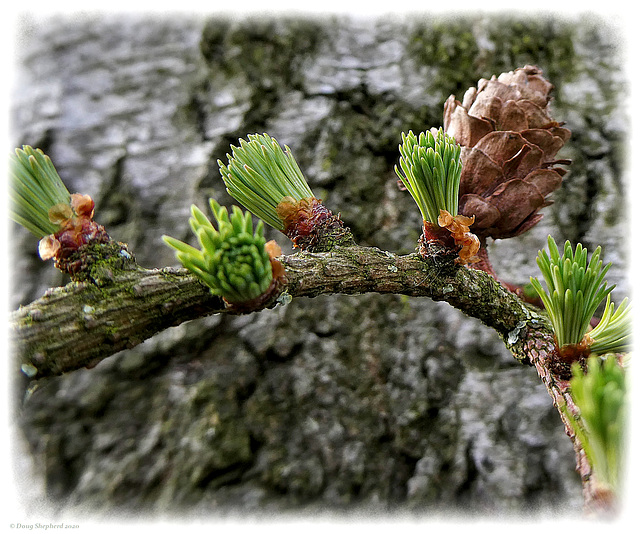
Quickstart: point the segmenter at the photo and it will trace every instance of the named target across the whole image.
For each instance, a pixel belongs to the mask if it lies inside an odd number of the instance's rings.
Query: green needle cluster
[[[436,225],[442,208],[455,217],[458,212],[458,197],[462,165],[460,156],[461,148],[452,137],[444,133],[442,129],[433,130],[420,133],[418,137],[410,130],[408,134],[402,133],[402,143],[399,147],[401,156],[400,161],[401,172],[396,164],[395,171],[414,199],[420,210],[424,220]]]
[[[201,246],[200,250],[169,236],[163,236],[164,242],[175,250],[177,258],[183,265],[207,284],[213,294],[221,296],[230,303],[241,303],[257,298],[266,292],[272,282],[272,269],[269,256],[265,248],[264,225],[260,220],[254,231],[250,212],[243,212],[235,205],[231,215],[214,200],[210,198],[210,207],[218,226],[217,230],[206,215],[194,205],[191,208],[190,226]]]
[[[628,312],[626,299],[614,314],[614,305],[610,301],[610,294],[616,285],[608,286],[604,278],[611,265],[602,266],[600,258],[601,248],[596,249],[587,263],[587,251],[581,244],[577,245],[574,251],[569,240],[565,244],[562,257],[554,240],[550,235],[548,239],[549,254],[544,251],[539,252],[537,262],[546,283],[549,293],[545,290],[537,279],[531,277],[531,283],[543,302],[553,326],[559,347],[570,344],[577,344],[581,342],[588,330],[595,311],[606,297],[607,301],[603,322],[588,335],[594,342],[590,348],[591,352],[600,354],[626,348],[630,338],[631,318]]]
[[[604,311],[601,319],[597,326],[587,334],[594,340],[590,347],[591,352],[595,354],[616,353],[627,352],[631,349],[632,326],[632,318],[630,314],[630,308],[628,305],[628,298],[623,299],[616,311],[616,309],[608,294]]]
[[[60,229],[58,224],[52,223],[49,218],[49,210],[54,206],[60,204],[70,205],[70,195],[57,172],[49,157],[40,150],[25,145],[20,149],[16,149],[10,160],[10,196],[11,200],[10,215],[13,220],[26,228],[39,238],[55,233]]]
[[[587,361],[587,374],[583,373],[581,367],[575,363],[572,370],[573,376],[570,383],[572,396],[579,409],[584,428],[584,432],[573,419],[568,417],[582,444],[589,460],[599,480],[608,484],[615,490],[618,486],[624,451],[625,437],[624,433],[626,421],[626,395],[625,372],[613,355],[603,359],[592,355]]]
[[[283,150],[275,139],[266,134],[254,134],[248,136],[248,141],[240,138],[239,147],[232,146],[232,155],[227,154],[228,162],[226,166],[218,159],[219,168],[229,194],[253,214],[280,231],[285,229],[275,209],[284,197],[291,197],[296,200],[315,197],[314,196],[287,145]]]

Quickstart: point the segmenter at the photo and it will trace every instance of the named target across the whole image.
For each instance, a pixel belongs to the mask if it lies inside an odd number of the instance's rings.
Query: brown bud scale
[[[350,233],[345,227],[339,216],[334,214],[322,204],[318,198],[307,198],[297,201],[290,197],[285,197],[277,207],[277,213],[284,226],[284,232],[291,240],[296,248],[318,252],[325,251],[326,237],[331,237],[327,246],[331,248],[336,241],[348,240]]]
[[[564,380],[570,380],[572,376],[572,372],[571,368],[574,363],[578,363],[584,371],[586,368],[586,361],[590,354],[590,346],[592,342],[588,335],[581,342],[576,344],[567,344],[558,349],[556,340],[555,345],[555,349],[550,358],[548,366],[551,372]]]
[[[458,251],[458,258],[455,259],[456,263],[465,264],[474,263],[481,260],[476,256],[480,248],[480,241],[474,234],[470,232],[469,227],[474,221],[473,217],[466,217],[461,215],[453,216],[446,210],[440,210],[437,225],[427,221],[423,221],[423,234],[420,239],[420,252],[423,256],[428,255],[427,249],[429,244],[439,244],[449,249]]]

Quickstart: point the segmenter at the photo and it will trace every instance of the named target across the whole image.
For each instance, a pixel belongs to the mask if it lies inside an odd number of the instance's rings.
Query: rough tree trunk
[[[556,410],[533,368],[517,363],[495,333],[445,304],[418,297],[367,294],[294,299],[289,305],[242,317],[215,315],[173,328],[90,369],[46,380],[15,413],[24,446],[17,461],[32,464],[51,504],[64,510],[222,513],[227,511],[412,510],[422,514],[444,509],[474,513],[494,511],[568,510],[579,514],[582,501],[574,454]],[[492,18],[367,20],[339,18],[284,20],[232,20],[180,17],[111,16],[38,21],[25,19],[18,65],[19,83],[12,103],[13,143],[37,146],[49,153],[70,190],[88,193],[97,200],[96,218],[115,239],[127,242],[141,265],[151,268],[177,264],[159,238],[164,232],[186,240],[189,204],[204,206],[209,195],[230,205],[215,164],[241,136],[263,130],[290,146],[313,189],[347,222],[359,243],[403,254],[413,252],[420,228],[419,213],[408,194],[398,190],[393,172],[401,131],[441,125],[444,100],[486,77],[527,64],[538,64],[556,87],[555,116],[574,132],[562,155],[575,163],[541,224],[522,237],[492,244],[489,250],[499,276],[520,284],[536,273],[535,256],[549,232],[558,240],[580,240],[591,249],[602,243],[606,260],[617,263],[610,276],[626,294],[621,140],[627,131],[618,100],[621,75],[613,38],[602,21]],[[36,240],[15,227],[13,306],[31,301],[65,280],[36,257]]]

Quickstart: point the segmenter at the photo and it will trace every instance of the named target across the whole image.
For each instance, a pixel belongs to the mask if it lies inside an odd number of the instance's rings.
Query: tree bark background
[[[399,253],[412,252],[420,232],[420,214],[409,195],[398,190],[394,172],[401,132],[441,126],[444,100],[452,93],[459,99],[479,78],[537,63],[555,86],[555,119],[565,121],[574,134],[561,154],[575,162],[542,222],[525,236],[490,244],[490,253],[499,276],[521,284],[538,273],[534,258],[548,236],[604,248],[605,261],[615,262],[608,279],[618,284],[617,301],[628,292],[623,143],[628,127],[622,108],[625,80],[614,28],[601,19],[486,16],[447,18],[432,17],[392,18],[230,18],[148,15],[23,18],[11,111],[13,142],[39,147],[49,154],[71,192],[89,193],[96,201],[96,218],[116,240],[127,242],[141,265],[151,268],[177,264],[172,253],[159,239],[163,233],[187,240],[189,205],[205,207],[209,195],[230,206],[216,166],[240,136],[265,131],[290,147],[314,191],[351,227],[358,242]],[[383,513],[412,511],[418,514],[554,511],[580,513],[581,495],[572,446],[535,370],[516,363],[495,333],[444,304],[425,299],[370,294],[297,299],[286,306],[242,317],[213,316],[175,327],[90,369],[45,381],[16,412],[16,463],[35,472],[28,485],[42,486],[47,506],[70,513],[206,514],[372,510]],[[37,258],[35,239],[16,225],[13,252],[12,307],[29,302],[65,279]],[[288,242],[274,231],[268,235],[290,252]]]

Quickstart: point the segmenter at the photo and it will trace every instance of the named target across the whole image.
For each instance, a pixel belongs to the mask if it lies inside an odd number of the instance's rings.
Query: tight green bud
[[[217,225],[217,230],[206,215],[194,205],[191,209],[190,227],[197,237],[201,248],[198,249],[169,236],[163,236],[164,242],[175,250],[179,261],[209,286],[213,294],[221,296],[230,303],[241,303],[253,300],[267,292],[273,279],[272,265],[270,255],[265,247],[264,226],[260,220],[254,230],[250,213],[242,211],[235,205],[230,217],[226,209],[211,198],[210,206]]]

